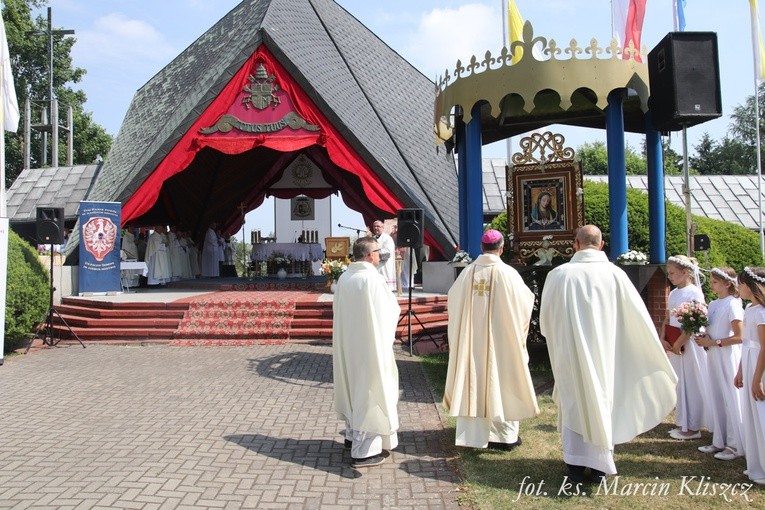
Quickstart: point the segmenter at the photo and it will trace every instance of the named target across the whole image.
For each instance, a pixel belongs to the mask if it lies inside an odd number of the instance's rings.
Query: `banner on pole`
[[[117,202],[80,202],[80,216],[79,279],[79,294],[117,292],[121,291],[120,280],[120,238],[121,204]]]

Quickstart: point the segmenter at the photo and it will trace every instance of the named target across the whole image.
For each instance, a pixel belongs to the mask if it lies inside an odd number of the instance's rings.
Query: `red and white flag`
[[[647,0],[611,0],[612,10],[613,37],[616,38],[620,46],[624,49],[628,49],[631,42],[637,52],[635,56],[635,61],[642,62],[639,52],[641,48],[641,38]],[[629,58],[629,54],[625,52],[624,59]]]

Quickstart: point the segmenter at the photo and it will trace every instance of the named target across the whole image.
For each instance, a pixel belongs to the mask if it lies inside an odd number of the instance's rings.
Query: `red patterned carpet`
[[[253,343],[261,344],[266,340],[280,343],[290,339],[290,329],[296,306],[298,300],[315,302],[322,293],[314,291],[297,292],[284,290],[268,289],[268,285],[258,285],[264,290],[234,290],[217,292],[184,300],[190,305],[176,331],[174,345],[200,344],[200,340],[205,340],[204,344],[217,345],[247,345]]]

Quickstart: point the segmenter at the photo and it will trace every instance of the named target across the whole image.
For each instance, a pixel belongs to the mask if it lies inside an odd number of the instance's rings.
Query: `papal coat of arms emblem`
[[[280,99],[275,94],[279,89],[279,85],[275,83],[275,76],[268,74],[263,63],[259,63],[257,67],[255,76],[250,75],[248,78],[250,85],[246,85],[243,90],[249,94],[249,96],[245,96],[242,100],[243,105],[248,109],[250,104],[256,109],[263,110],[272,104],[275,109],[280,103]]]
[[[99,263],[114,249],[117,236],[117,227],[109,218],[103,217],[92,217],[83,227],[83,242],[87,252],[91,253]]]

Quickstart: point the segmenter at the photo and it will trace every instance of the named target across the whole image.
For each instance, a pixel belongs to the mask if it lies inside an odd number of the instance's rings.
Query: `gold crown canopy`
[[[496,58],[488,50],[480,62],[474,55],[466,66],[459,59],[452,74],[447,69],[435,86],[435,133],[442,141],[452,137],[452,112],[458,106],[464,122],[471,121],[473,105],[481,103],[481,119],[484,144],[555,123],[601,128],[605,126],[604,112],[611,92],[622,89],[627,91],[624,101],[625,131],[644,132],[649,93],[647,65],[635,59],[646,54],[645,46],[640,53],[630,42],[629,48],[622,49],[614,38],[606,49],[600,46],[595,38],[591,40],[589,46],[582,48],[573,38],[567,47],[561,49],[553,39],[534,36],[532,24],[527,20],[523,29],[523,39],[503,48]],[[515,64],[511,63],[513,55],[523,49],[523,57]],[[535,46],[546,60],[538,60],[532,51]]]

